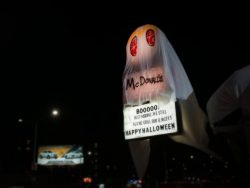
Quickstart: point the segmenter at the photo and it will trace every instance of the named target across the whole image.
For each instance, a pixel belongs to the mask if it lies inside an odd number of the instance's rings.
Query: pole
[[[36,156],[37,148],[37,134],[38,130],[37,132],[38,126],[38,122],[35,123],[34,136],[34,140],[33,153],[33,157],[32,170],[37,170]]]

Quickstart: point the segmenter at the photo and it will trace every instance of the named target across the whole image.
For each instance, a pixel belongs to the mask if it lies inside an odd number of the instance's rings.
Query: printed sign
[[[175,102],[171,101],[167,103],[161,102],[152,102],[148,104],[138,105],[140,106],[128,107],[124,108],[123,115],[124,113],[124,133],[125,139],[133,139],[137,138],[153,136],[158,135],[174,133],[178,131],[177,126],[176,113]]]

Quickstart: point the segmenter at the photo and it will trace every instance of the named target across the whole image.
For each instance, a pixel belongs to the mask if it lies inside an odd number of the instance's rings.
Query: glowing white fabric
[[[123,75],[124,97],[124,103],[129,104],[140,104],[145,101],[150,100],[158,93],[167,90],[171,89],[173,91],[175,98],[186,99],[193,91],[192,87],[184,69],[179,59],[171,45],[166,37],[162,31],[156,27],[152,25],[145,25],[138,28],[133,32],[128,41],[126,48],[127,55],[126,64]],[[141,75],[145,77],[151,77],[155,76],[164,70],[164,75],[165,85],[161,84],[153,87],[147,87],[147,85],[142,87],[138,87],[135,91],[126,90],[126,83],[128,78],[139,73]],[[147,41],[147,31],[154,31],[154,35],[153,44],[149,45]],[[138,42],[132,42],[136,40]],[[135,48],[134,52],[132,49]]]

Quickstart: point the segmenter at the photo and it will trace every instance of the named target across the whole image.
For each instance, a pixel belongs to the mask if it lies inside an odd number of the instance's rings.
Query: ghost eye
[[[155,44],[155,34],[154,30],[150,29],[148,29],[146,33],[146,39],[149,46],[154,46]]]
[[[137,50],[137,36],[133,37],[132,41],[131,39],[130,48],[130,52],[132,56],[136,56]]]

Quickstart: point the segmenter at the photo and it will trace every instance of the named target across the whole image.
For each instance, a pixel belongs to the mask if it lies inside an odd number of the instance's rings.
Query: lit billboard
[[[57,145],[53,146],[49,145],[51,146],[41,146],[38,148],[37,159],[37,163],[38,165],[51,166],[60,166],[67,165],[71,166],[72,165],[76,165],[83,164],[84,162],[84,158],[82,146],[78,145]]]

